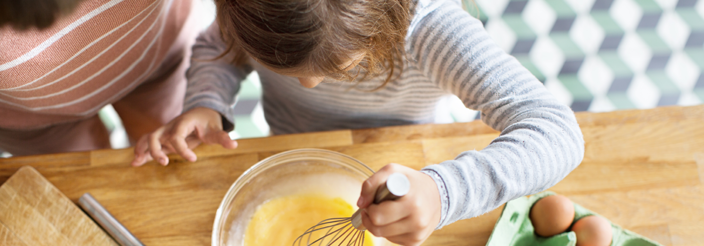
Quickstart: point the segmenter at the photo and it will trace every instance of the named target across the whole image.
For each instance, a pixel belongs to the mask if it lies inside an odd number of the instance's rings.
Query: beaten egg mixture
[[[269,245],[276,246],[280,245],[285,246],[293,245],[294,240],[308,229],[321,221],[329,218],[346,217],[350,217],[355,211],[354,207],[341,198],[331,198],[321,195],[308,194],[304,195],[298,195],[286,196],[270,200],[266,202],[258,207],[245,232],[244,241],[244,246],[254,246]],[[373,246],[372,237],[370,233],[365,231],[364,246]],[[315,234],[311,238],[311,242],[316,239],[324,235],[325,231]],[[304,241],[301,245],[306,245]],[[347,245],[347,241],[342,245]]]

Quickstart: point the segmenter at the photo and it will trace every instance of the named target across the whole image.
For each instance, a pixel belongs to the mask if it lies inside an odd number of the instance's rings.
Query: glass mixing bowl
[[[265,159],[250,168],[241,175],[229,189],[216,213],[212,237],[212,246],[228,245],[237,246],[243,245],[244,233],[251,218],[258,206],[271,199],[282,196],[306,193],[314,193],[327,195],[331,197],[340,197],[354,206],[359,195],[363,181],[373,174],[373,170],[354,158],[337,152],[318,149],[298,149],[280,153]],[[380,238],[374,238],[375,246],[392,245],[387,241]]]

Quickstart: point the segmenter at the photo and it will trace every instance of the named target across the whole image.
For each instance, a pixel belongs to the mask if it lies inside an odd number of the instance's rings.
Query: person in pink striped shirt
[[[196,0],[0,0],[0,148],[14,155],[23,155],[90,150],[110,147],[108,132],[96,114],[106,104],[112,104],[120,116],[131,140],[138,140],[140,136],[156,129],[181,113],[186,84],[185,73],[190,55],[190,47],[200,31],[191,13]]]

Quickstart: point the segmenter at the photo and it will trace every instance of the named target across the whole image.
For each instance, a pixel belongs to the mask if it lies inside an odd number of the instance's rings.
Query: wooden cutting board
[[[21,168],[0,187],[0,245],[25,245],[29,246],[42,245],[117,245],[107,234],[76,205],[33,168],[25,165]]]

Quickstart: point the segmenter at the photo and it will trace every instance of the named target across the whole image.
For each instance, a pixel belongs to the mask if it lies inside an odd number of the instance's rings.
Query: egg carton
[[[547,196],[556,194],[553,192],[547,191],[528,197],[522,197],[508,202],[505,206],[499,219],[496,224],[487,244],[487,246],[576,246],[576,235],[573,231],[569,231],[550,237],[541,237],[536,235],[529,216],[532,205],[540,199]],[[609,221],[612,228],[613,236],[611,246],[662,246],[662,245],[635,233],[627,230]],[[575,209],[575,221],[584,217],[592,215],[601,216],[573,202]]]

